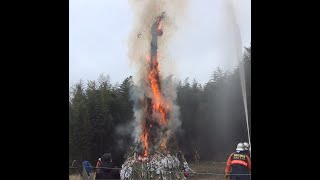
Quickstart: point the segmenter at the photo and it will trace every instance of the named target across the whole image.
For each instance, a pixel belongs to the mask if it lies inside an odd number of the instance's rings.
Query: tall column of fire
[[[147,69],[147,73],[148,77],[146,77],[147,86],[149,87],[152,93],[152,97],[144,96],[144,114],[141,125],[142,125],[142,133],[140,138],[143,145],[143,155],[148,157],[149,146],[156,147],[160,146],[163,150],[166,146],[167,140],[167,130],[169,110],[169,103],[165,99],[162,91],[161,90],[161,83],[159,66],[158,57],[158,38],[163,35],[162,24],[161,22],[164,17],[165,13],[164,12],[157,17],[155,21],[152,25],[150,31],[152,39],[150,45],[150,54],[146,54],[146,60],[148,64]]]
[[[169,53],[167,48],[179,25],[185,18],[185,11],[188,4],[188,0],[158,0],[146,1],[128,0],[132,6],[134,11],[134,26],[128,42],[129,47],[128,54],[130,60],[137,69],[137,74],[132,77],[135,83],[131,90],[130,96],[134,103],[133,108],[134,112],[134,116],[132,136],[134,140],[136,150],[146,157],[152,155],[152,150],[174,150],[170,148],[176,147],[174,139],[175,134],[181,125],[180,117],[180,109],[176,102],[177,95],[176,84],[172,78],[174,73],[174,68],[170,65],[174,64]],[[163,57],[159,55],[159,49]]]

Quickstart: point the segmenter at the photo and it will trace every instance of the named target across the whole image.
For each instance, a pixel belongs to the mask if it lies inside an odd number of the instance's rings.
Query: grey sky
[[[133,15],[127,0],[70,0],[69,3],[69,72],[69,84],[71,85],[77,82],[81,79],[85,81],[90,80],[96,80],[100,74],[109,74],[113,83],[118,82],[120,83],[127,77],[135,74],[135,68],[129,66],[129,62],[127,54],[127,40],[133,25]],[[199,82],[203,84],[209,80],[210,75],[218,66],[224,69],[231,69],[236,63],[231,55],[233,51],[231,47],[230,32],[226,23],[226,12],[223,5],[224,0],[190,0],[186,21],[179,29],[169,46],[170,52],[170,58],[174,63],[174,69],[172,73],[175,77],[184,80],[187,76],[191,80],[194,78]],[[235,4],[237,19],[240,27],[242,42],[243,46],[249,46],[251,41],[251,0],[232,0]]]

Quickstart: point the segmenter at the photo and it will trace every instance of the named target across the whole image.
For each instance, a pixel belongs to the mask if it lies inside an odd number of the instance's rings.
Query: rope
[[[202,175],[225,175],[227,174],[211,173],[204,173],[198,172],[200,173],[195,172],[191,172],[191,174]],[[123,168],[115,168],[101,167],[95,168],[97,167],[91,167],[94,169],[115,169],[120,170]],[[139,170],[137,171],[155,172],[150,170],[145,170],[137,168],[134,168],[135,171]],[[176,171],[172,170],[172,171],[163,170],[163,172],[176,172],[181,173],[184,171]],[[77,167],[69,167],[70,169],[81,168],[81,166]],[[250,174],[230,174],[233,175],[252,175]]]

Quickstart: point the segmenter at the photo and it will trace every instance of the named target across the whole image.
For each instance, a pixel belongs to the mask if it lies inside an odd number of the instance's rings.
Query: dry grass
[[[224,171],[226,164],[225,162],[219,162],[208,161],[204,162],[200,162],[199,165],[194,164],[196,163],[191,163],[189,164],[190,168],[197,172],[201,173],[205,173],[207,172],[219,174],[224,173]]]
[[[69,175],[69,180],[81,180],[80,174],[76,175]]]
[[[69,180],[83,180],[83,177],[80,176],[80,174],[72,174],[70,175],[69,176]],[[89,180],[94,180],[95,178],[95,173],[93,173],[93,175],[92,179]]]
[[[198,173],[209,173],[220,174],[224,174],[224,171],[226,164],[225,162],[216,162],[210,161],[202,162],[200,161],[199,165],[197,165],[194,163],[190,163],[189,165],[191,169]],[[225,176],[221,175],[204,175],[200,174],[192,177],[187,178],[189,179],[208,180],[223,180]],[[82,180],[79,174],[75,174],[73,175],[69,175],[69,180]]]
[[[216,162],[210,161],[202,162],[200,161],[199,165],[197,165],[194,163],[190,163],[189,165],[191,169],[192,169],[197,173],[209,173],[220,174],[224,174],[224,172],[226,164],[225,162]],[[222,180],[224,179],[224,175],[216,175],[200,174],[196,174],[198,175],[188,178],[189,179],[208,180]]]

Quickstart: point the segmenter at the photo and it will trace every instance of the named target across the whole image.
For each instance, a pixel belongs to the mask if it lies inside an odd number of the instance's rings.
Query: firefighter
[[[249,143],[245,142],[243,143],[244,145],[244,147],[246,155],[248,155],[251,159],[250,154],[250,148],[251,150],[250,146],[251,147]]]
[[[249,156],[245,154],[244,144],[242,143],[240,143],[237,145],[236,152],[231,153],[227,161],[227,164],[225,170],[226,176],[225,174],[225,179],[227,179],[230,177],[231,180],[250,180],[250,176],[249,174],[251,170],[251,160]],[[244,175],[247,174],[249,175]]]

